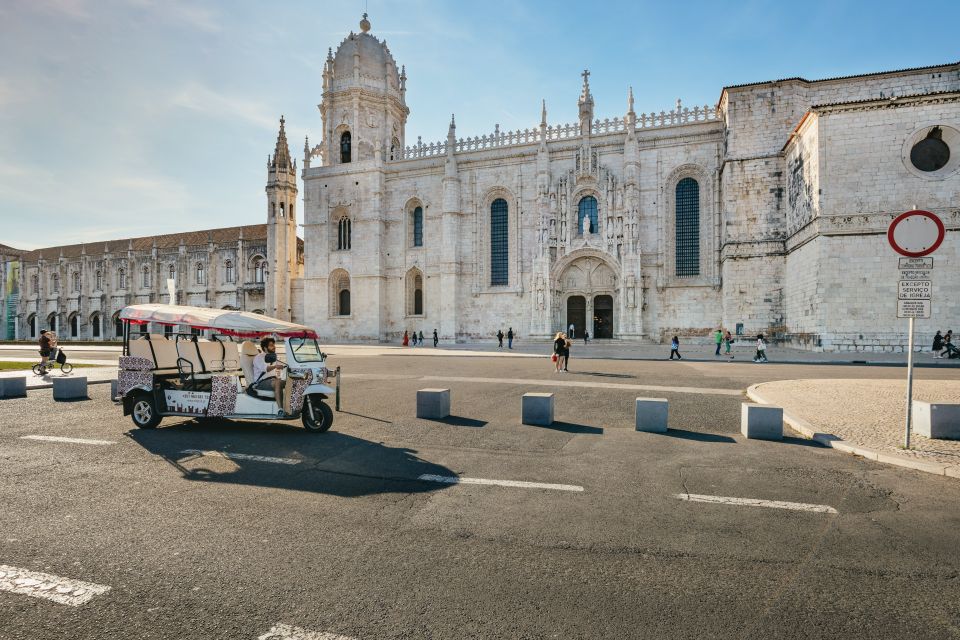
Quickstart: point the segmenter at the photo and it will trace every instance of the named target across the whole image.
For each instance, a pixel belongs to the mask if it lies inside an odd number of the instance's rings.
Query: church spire
[[[281,115],[280,122],[280,127],[277,139],[275,150],[272,161],[272,168],[292,169],[290,154],[285,132],[285,119]]]
[[[582,91],[578,102],[580,121],[580,132],[584,137],[589,135],[594,112],[594,101],[590,92],[589,81],[590,71],[586,69],[582,72],[583,82]]]

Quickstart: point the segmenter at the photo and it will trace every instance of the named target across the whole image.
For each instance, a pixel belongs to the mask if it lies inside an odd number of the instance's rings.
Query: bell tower
[[[290,320],[292,315],[291,282],[297,273],[296,201],[298,192],[296,180],[296,162],[291,159],[285,132],[285,119],[281,116],[280,127],[273,157],[268,156],[266,193],[268,202],[267,231],[267,247],[269,270],[265,283],[265,308],[269,315],[284,320]]]
[[[409,110],[405,104],[406,74],[403,68],[398,71],[396,63],[385,41],[381,41],[370,33],[371,25],[365,12],[360,23],[360,33],[351,33],[339,46],[335,54],[329,49],[323,73],[323,97],[319,108],[322,114],[324,138],[322,147],[325,166],[368,161],[379,157],[386,160],[398,158],[405,143],[405,125]]]

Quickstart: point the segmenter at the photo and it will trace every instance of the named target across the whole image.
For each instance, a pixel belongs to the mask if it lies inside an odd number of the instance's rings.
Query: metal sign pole
[[[910,316],[908,330],[908,351],[907,374],[906,410],[904,447],[910,450],[910,441],[912,410],[913,363],[914,337],[914,318]]]

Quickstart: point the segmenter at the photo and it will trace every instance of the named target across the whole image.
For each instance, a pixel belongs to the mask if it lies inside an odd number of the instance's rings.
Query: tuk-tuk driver
[[[253,360],[253,371],[256,389],[274,390],[275,399],[278,406],[282,406],[282,399],[281,394],[282,386],[277,371],[286,366],[277,360],[272,363],[265,362],[267,354],[275,354],[276,350],[275,338],[265,337],[260,341],[261,351]]]

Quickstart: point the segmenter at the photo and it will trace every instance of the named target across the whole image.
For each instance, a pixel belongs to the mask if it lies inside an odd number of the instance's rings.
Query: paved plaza
[[[343,367],[342,406],[329,433],[309,434],[296,422],[265,423],[166,419],[157,430],[138,430],[109,399],[109,385],[91,385],[89,400],[55,403],[48,389],[31,390],[27,397],[0,402],[0,639],[25,638],[638,638],[825,637],[878,638],[957,638],[959,627],[960,480],[874,462],[820,446],[788,429],[782,442],[747,440],[740,435],[740,406],[750,385],[783,379],[903,380],[901,367],[573,358],[569,374],[556,374],[546,355],[505,356],[478,347],[459,354],[357,346],[333,347],[330,364]],[[657,396],[669,400],[669,432],[661,434],[634,431],[634,399]],[[520,397],[527,392],[554,392],[556,421],[550,426],[520,425]],[[441,421],[415,418],[417,389],[450,388],[452,416]],[[916,371],[920,383],[956,384],[960,370],[941,366]],[[109,360],[111,351],[90,352],[92,360]]]

